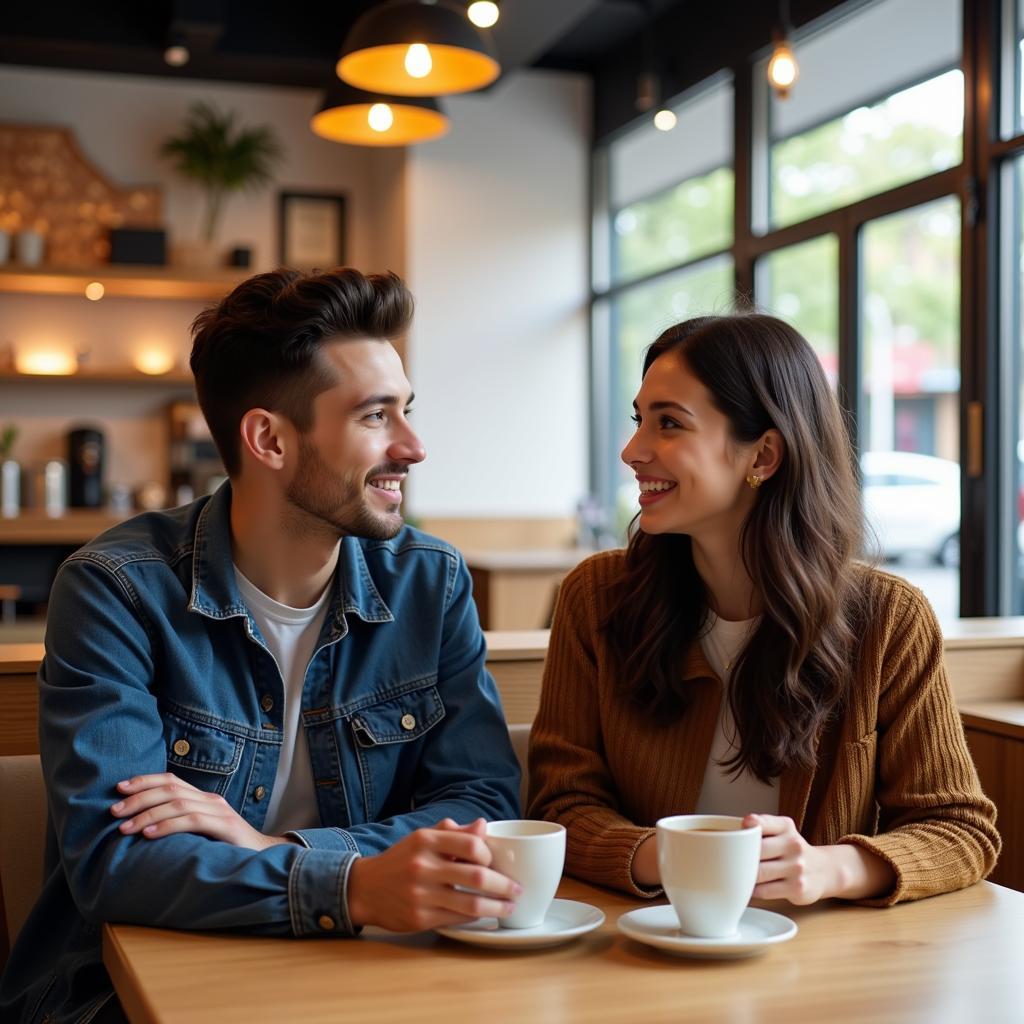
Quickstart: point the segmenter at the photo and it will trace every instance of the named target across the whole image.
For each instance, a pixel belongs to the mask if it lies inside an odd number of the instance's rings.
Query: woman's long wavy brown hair
[[[716,407],[728,418],[736,443],[753,444],[770,428],[778,429],[786,444],[781,468],[762,485],[741,533],[741,557],[764,603],[761,622],[737,661],[729,697],[739,736],[738,752],[725,766],[737,774],[746,769],[766,783],[792,764],[809,769],[814,763],[816,734],[843,703],[854,676],[857,633],[865,616],[854,557],[860,552],[863,524],[852,451],[842,414],[814,351],[798,332],[778,318],[756,313],[693,318],[667,329],[646,352],[643,373],[659,358],[679,358],[709,391]],[[612,607],[602,627],[623,674],[622,690],[658,723],[679,719],[690,702],[679,672],[685,650],[696,641],[707,617],[706,591],[694,565],[690,536],[679,534],[647,535],[633,523],[623,576],[612,586]]]

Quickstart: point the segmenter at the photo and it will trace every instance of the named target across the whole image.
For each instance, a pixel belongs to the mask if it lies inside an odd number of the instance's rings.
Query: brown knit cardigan
[[[786,769],[779,780],[779,814],[791,817],[803,836],[813,845],[856,844],[882,857],[894,869],[897,880],[892,891],[867,903],[883,906],[961,888],[979,880],[993,868],[1000,848],[993,804],[983,795],[951,693],[943,661],[941,634],[931,608],[920,593],[897,576],[865,569],[863,584],[871,589],[875,614],[865,630],[858,672],[844,711],[819,735],[815,770]],[[598,627],[608,610],[607,587],[624,570],[624,551],[599,553],[576,568],[561,586],[546,662],[540,706],[531,734],[529,816],[561,822],[568,830],[566,871],[580,878],[647,897],[659,893],[637,887],[631,877],[631,860],[659,817],[695,811],[718,717],[722,686],[695,641],[681,666],[681,676],[694,691],[694,702],[681,720],[656,726],[618,692],[611,658]]]

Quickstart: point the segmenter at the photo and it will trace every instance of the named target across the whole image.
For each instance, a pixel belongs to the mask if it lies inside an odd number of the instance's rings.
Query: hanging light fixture
[[[466,13],[447,0],[390,0],[367,11],[356,21],[346,38],[336,68],[338,76],[346,83],[360,89],[397,96],[433,96],[471,91],[484,87],[497,79],[501,69],[485,36],[467,20]]]
[[[497,0],[473,0],[467,6],[467,15],[472,23],[480,28],[489,28],[496,24],[500,16],[500,9]]]
[[[781,101],[787,99],[791,89],[799,77],[799,67],[788,38],[791,33],[791,27],[789,17],[789,0],[780,0],[779,28],[774,34],[774,48],[767,67],[767,79]]]
[[[641,35],[641,65],[644,70],[638,75],[634,104],[636,110],[642,113],[654,110],[653,123],[658,130],[665,132],[670,131],[676,126],[677,116],[673,111],[662,105],[662,84],[660,74],[655,70],[656,62],[656,51],[653,24],[648,20]],[[649,1],[645,3],[646,19],[652,19],[655,11]]]
[[[642,72],[638,77],[635,106],[638,111],[645,113],[654,108],[653,123],[658,130],[667,132],[673,129],[677,123],[677,116],[672,110],[661,105],[660,97],[661,93],[660,77],[653,71]]]
[[[388,96],[356,89],[336,80],[328,89],[320,106],[311,119],[310,126],[314,133],[330,141],[369,146],[401,146],[432,140],[446,134],[450,122],[432,97],[407,97]]]

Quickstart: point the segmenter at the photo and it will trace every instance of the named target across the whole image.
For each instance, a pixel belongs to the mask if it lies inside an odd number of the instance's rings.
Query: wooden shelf
[[[54,517],[47,516],[42,510],[24,510],[15,518],[0,518],[0,545],[13,544],[45,544],[82,545],[106,530],[130,517],[134,512],[120,515],[101,509],[73,509],[60,516]]]
[[[194,379],[190,373],[178,371],[157,375],[151,375],[132,370],[120,370],[112,368],[108,370],[97,369],[83,370],[70,374],[31,374],[10,370],[0,371],[0,383],[37,384],[50,384],[67,385],[71,384],[116,385],[126,384],[171,387],[178,389],[192,389]]]
[[[201,273],[183,268],[152,266],[103,265],[89,268],[21,267],[0,268],[0,292],[30,294],[84,296],[86,286],[96,280],[104,285],[106,296],[200,301],[218,299],[251,274],[250,270],[212,269]]]

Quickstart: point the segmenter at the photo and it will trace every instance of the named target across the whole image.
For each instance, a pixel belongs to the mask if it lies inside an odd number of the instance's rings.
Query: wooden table
[[[810,908],[771,906],[799,922],[798,936],[758,958],[732,961],[696,961],[663,954],[625,938],[616,931],[617,916],[638,904],[628,898],[566,879],[559,894],[601,906],[608,918],[601,929],[567,945],[538,951],[505,952],[469,947],[429,934],[399,937],[369,928],[361,939],[303,941],[174,932],[127,926],[104,926],[104,960],[132,1024],[249,1024],[254,1021],[338,1022],[493,1022],[501,1024],[692,1022],[874,1024],[917,1022],[924,1024],[1020,1024],[1024,1007],[1024,895],[986,882],[959,892],[883,910],[832,903]]]
[[[254,1021],[476,1022],[539,1024],[680,1021],[884,1024],[888,1022],[1020,1024],[1024,999],[1024,895],[986,882],[960,892],[882,910],[833,902],[809,908],[767,904],[796,920],[801,930],[795,939],[745,961],[695,961],[661,953],[619,935],[614,926],[619,914],[638,905],[629,898],[566,879],[558,895],[599,905],[607,916],[602,928],[577,941],[543,950],[506,952],[470,947],[429,934],[398,937],[371,928],[358,940],[299,940],[201,934],[109,925],[103,928],[103,958],[132,1024],[249,1024]]]

